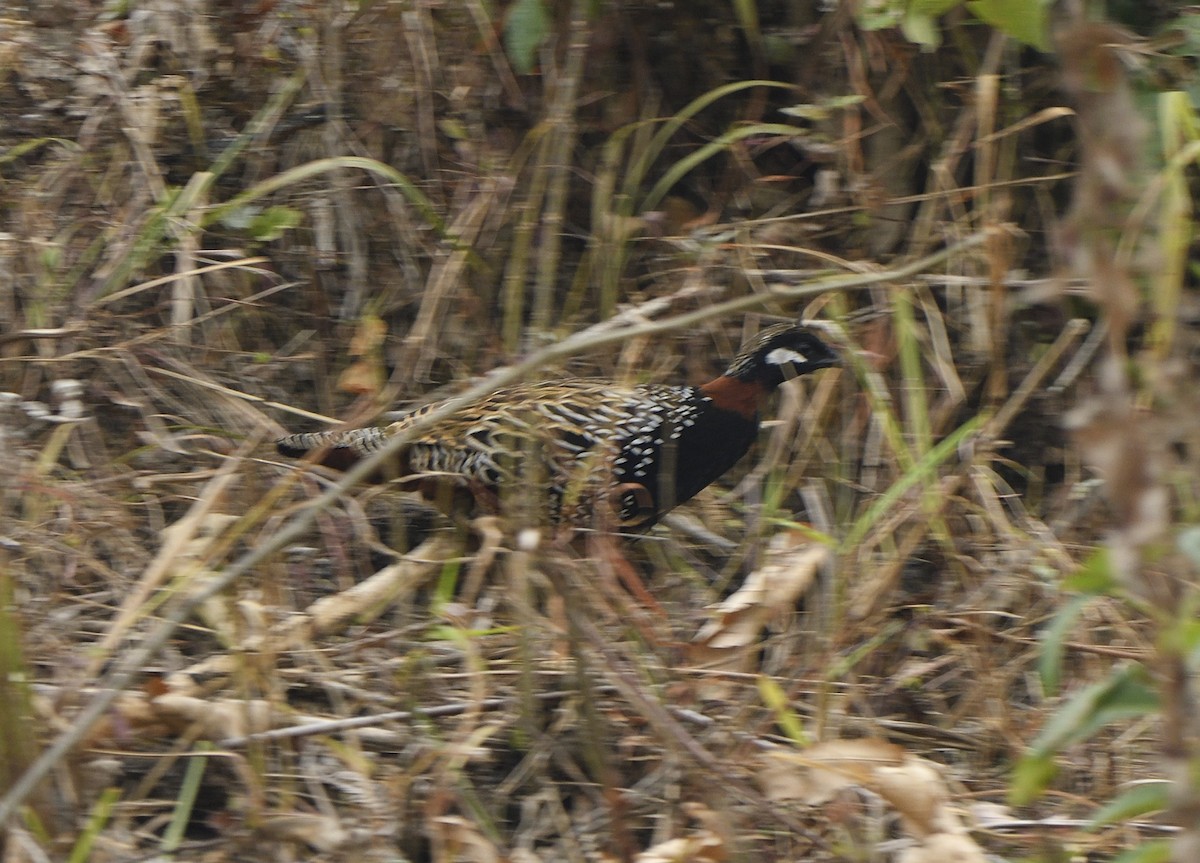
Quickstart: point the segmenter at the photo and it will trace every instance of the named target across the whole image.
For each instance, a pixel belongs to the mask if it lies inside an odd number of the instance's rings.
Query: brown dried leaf
[[[179,731],[198,724],[203,737],[215,740],[239,737],[270,729],[272,721],[271,705],[268,701],[251,699],[241,700],[214,700],[176,694],[165,694],[152,700],[150,705],[157,718]]]
[[[639,854],[634,858],[636,863],[717,863],[726,859],[728,854],[725,844],[719,836],[707,830],[701,830],[689,836],[667,840]]]
[[[383,362],[381,348],[387,333],[387,324],[379,318],[367,315],[361,319],[348,347],[348,354],[359,358],[344,370],[338,378],[338,389],[359,395],[372,395],[379,392],[386,384],[387,372]]]
[[[352,619],[369,619],[381,613],[392,603],[423,583],[441,565],[433,556],[420,560],[403,560],[385,567],[368,578],[341,592],[320,598],[308,606],[305,617],[297,617],[290,625],[294,631],[302,622],[311,626],[312,634],[324,634],[337,629]],[[427,548],[431,552],[439,546],[431,545]]]
[[[763,628],[774,615],[790,610],[798,598],[807,590],[819,568],[829,557],[830,551],[826,546],[814,544],[798,533],[780,533],[771,540],[763,564],[748,577],[742,587],[714,608],[714,615],[701,629],[693,640],[712,650],[737,649],[756,643]]]
[[[376,352],[382,345],[387,333],[387,325],[383,320],[375,316],[367,315],[360,320],[355,333],[351,339],[348,352],[351,356],[364,357]]]
[[[459,816],[444,816],[433,819],[429,826],[431,842],[435,850],[434,859],[458,861],[458,863],[499,863],[502,859],[501,853],[492,842],[483,835],[475,824]]]
[[[870,787],[895,807],[903,817],[907,831],[911,834],[922,837],[945,831],[960,832],[963,828],[958,818],[947,806],[949,795],[940,773],[931,763],[909,755],[901,764],[895,766],[883,765],[875,770]]]
[[[987,859],[980,847],[966,834],[938,833],[926,838],[920,845],[908,849],[898,858],[898,863],[986,863]]]
[[[909,863],[931,863],[935,861],[970,863],[983,860],[982,852],[969,837],[957,813],[950,805],[950,794],[936,765],[907,753],[902,747],[875,739],[827,741],[799,752],[772,752],[765,760],[759,779],[768,797],[773,800],[796,799],[810,805],[823,804],[844,788],[858,786],[871,790],[889,803],[901,814],[906,831],[922,843],[908,851],[903,859]]]
[[[315,850],[326,852],[335,850],[345,843],[349,837],[348,832],[342,828],[335,818],[309,813],[292,812],[265,816],[260,825],[260,832],[269,838],[302,843]]]
[[[386,382],[386,375],[382,363],[374,359],[365,359],[356,361],[346,368],[339,376],[337,385],[340,390],[358,395],[369,395],[379,392]]]
[[[808,805],[823,804],[844,788],[852,786],[870,787],[877,771],[882,767],[898,767],[910,756],[900,747],[875,738],[854,740],[834,740],[817,744],[802,751],[776,751],[767,754],[758,780],[769,798],[775,800],[796,799]]]
[[[238,520],[239,516],[211,511],[203,514],[197,521],[186,517],[161,529],[164,550],[173,546],[172,559],[174,567],[178,570],[186,563],[204,559],[214,541],[229,525]]]
[[[166,725],[142,693],[128,692],[118,697],[105,716],[94,726],[86,739],[89,746],[98,747],[109,745],[126,743],[140,735],[148,738],[159,737],[169,733]]]

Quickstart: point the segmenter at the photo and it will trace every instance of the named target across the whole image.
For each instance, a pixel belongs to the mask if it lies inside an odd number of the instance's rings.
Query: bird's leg
[[[480,544],[467,569],[460,594],[460,601],[468,607],[474,607],[485,578],[503,544],[504,536],[499,517],[492,515],[476,517],[470,523],[470,528],[479,538]]]
[[[666,619],[665,612],[650,592],[634,567],[623,553],[618,542],[612,533],[606,529],[587,534],[587,547],[589,555],[605,566],[616,576],[618,581],[637,601],[643,607],[661,618]]]

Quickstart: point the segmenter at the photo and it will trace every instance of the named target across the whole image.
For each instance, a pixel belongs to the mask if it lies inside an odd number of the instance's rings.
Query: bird
[[[765,400],[784,381],[840,364],[838,354],[802,323],[769,325],[745,343],[721,375],[698,386],[649,383],[632,385],[587,378],[524,383],[503,388],[465,405],[402,445],[384,473],[444,509],[464,499],[472,512],[500,512],[508,497],[510,511],[523,505],[513,492],[534,488],[540,500],[523,514],[545,523],[645,532],[676,506],[691,499],[735,465],[755,443]],[[327,466],[343,470],[375,452],[439,405],[440,401],[413,410],[390,425],[287,435],[275,441],[278,453],[291,458],[311,457]]]

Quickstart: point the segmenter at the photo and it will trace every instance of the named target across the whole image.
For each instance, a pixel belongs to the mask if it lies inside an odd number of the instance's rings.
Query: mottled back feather
[[[766,329],[744,347],[724,375],[700,387],[649,384],[625,387],[609,381],[581,379],[524,384],[501,389],[447,416],[403,445],[396,463],[384,472],[426,492],[446,484],[467,488],[477,499],[498,500],[510,491],[532,487],[545,490],[537,518],[573,524],[604,522],[612,526],[644,529],[718,478],[746,453],[758,433],[758,403],[784,379],[835,364],[835,354],[809,331],[788,324]],[[323,448],[322,463],[341,468],[371,454],[435,408],[437,404],[422,407],[385,427],[291,435],[277,442],[280,452],[291,457]]]

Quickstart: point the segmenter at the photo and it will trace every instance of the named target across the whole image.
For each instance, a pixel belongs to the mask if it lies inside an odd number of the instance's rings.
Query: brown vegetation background
[[[1040,53],[954,7],[939,23],[942,45],[925,51],[898,28],[866,29],[850,3],[545,3],[545,20],[529,20],[530,3],[150,2],[9,4],[0,23],[0,434],[6,454],[0,473],[0,796],[5,860],[263,859],[493,861],[858,860],[1108,859],[1166,835],[1177,860],[1198,860],[1194,669],[1198,511],[1197,294],[1189,260],[1195,129],[1185,55],[1064,13]],[[729,476],[644,538],[521,536],[518,524],[487,520],[465,536],[388,488],[338,488],[330,477],[278,462],[269,439],[342,419],[359,422],[463,390],[496,368],[514,378],[577,375],[692,383],[709,378],[760,325],[797,316],[828,321],[849,361],[781,394],[758,448]],[[1108,802],[1161,778],[1176,779],[1175,794],[1088,825]],[[1145,37],[1187,20],[1155,5],[1140,22]]]

